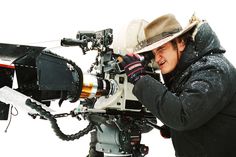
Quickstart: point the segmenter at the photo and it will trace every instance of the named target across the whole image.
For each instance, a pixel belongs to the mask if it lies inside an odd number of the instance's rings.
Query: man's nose
[[[155,54],[155,62],[158,63],[158,62],[161,58],[162,57],[158,54]]]

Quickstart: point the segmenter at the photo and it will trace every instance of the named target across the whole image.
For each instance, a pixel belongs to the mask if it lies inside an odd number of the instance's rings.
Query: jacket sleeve
[[[170,92],[165,86],[156,80],[151,77],[147,75],[141,78],[135,85],[133,89],[133,92],[140,102],[146,106],[148,110],[164,123],[168,126],[173,129],[180,130],[188,130],[196,128],[204,124],[215,115],[224,107],[227,102],[227,89],[228,83],[227,77],[224,72],[216,69],[207,69],[198,71],[193,74],[184,85],[181,92],[179,96],[175,95],[175,93]]]

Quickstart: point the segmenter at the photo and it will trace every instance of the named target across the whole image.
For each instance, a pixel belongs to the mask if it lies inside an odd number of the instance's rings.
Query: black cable
[[[42,108],[42,106],[38,105],[34,102],[33,102],[29,99],[27,99],[25,103],[25,104],[33,109],[34,109],[41,115],[49,120],[54,131],[59,138],[63,140],[69,141],[73,140],[78,139],[83,136],[87,134],[96,127],[90,122],[87,127],[82,130],[81,130],[77,133],[69,135],[64,134],[60,129],[60,128],[57,123],[57,121],[51,113]]]

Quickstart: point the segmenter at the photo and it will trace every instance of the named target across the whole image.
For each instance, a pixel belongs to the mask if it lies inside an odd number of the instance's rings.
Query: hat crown
[[[160,40],[166,37],[174,34],[181,31],[182,29],[182,28],[179,22],[178,22],[173,14],[166,14],[154,20],[145,27],[145,34],[146,40],[148,44],[151,44]]]

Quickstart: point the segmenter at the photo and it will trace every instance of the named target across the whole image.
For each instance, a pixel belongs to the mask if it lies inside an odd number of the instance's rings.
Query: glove
[[[135,54],[128,54],[123,57],[123,61],[121,62],[121,66],[123,67],[128,78],[128,82],[133,83],[131,84],[135,84],[143,75],[144,73],[144,66],[142,65],[141,58],[139,55]]]

